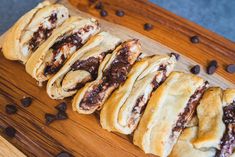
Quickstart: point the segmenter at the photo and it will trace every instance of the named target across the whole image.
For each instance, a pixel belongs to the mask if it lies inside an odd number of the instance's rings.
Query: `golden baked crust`
[[[85,36],[81,36],[81,41],[83,44],[92,36],[98,33],[100,29],[99,25],[95,19],[84,19],[80,17],[71,17],[65,21],[62,25],[62,26],[56,29],[46,42],[43,43],[32,55],[29,59],[26,64],[26,69],[27,73],[28,73],[39,82],[42,82],[47,80],[53,76],[50,74],[46,76],[44,74],[45,69],[48,63],[51,62],[50,59],[53,54],[52,53],[51,47],[52,47],[54,43],[62,40],[64,36],[67,36],[72,34],[82,29],[87,26],[91,26],[94,28],[93,29],[87,32],[85,32]],[[68,48],[65,49],[63,49],[67,56],[67,58],[65,58],[65,62],[72,54],[76,52],[76,49]]]
[[[196,138],[198,129],[195,125],[194,127],[187,128],[184,130],[179,138],[179,139],[173,148],[171,154],[170,153],[169,157],[214,157],[215,153],[215,149],[211,149],[206,151],[204,151],[194,148],[192,141]]]
[[[125,134],[131,134],[136,127],[141,117],[141,111],[144,107],[148,100],[154,88],[153,82],[154,80],[158,83],[162,82],[169,74],[173,70],[176,60],[174,56],[171,57],[167,55],[160,56],[156,55],[156,56],[147,57],[137,64],[141,63],[141,67],[134,71],[130,75],[124,84],[117,89],[111,96],[104,105],[100,115],[100,121],[103,128],[109,131],[114,131],[119,132]],[[165,70],[160,68],[166,66]],[[142,105],[136,107],[136,103],[139,103],[138,105]],[[143,101],[143,104],[140,104],[142,102],[139,101]]]
[[[138,40],[134,39],[132,39],[124,42],[117,47],[109,57],[110,57],[109,60],[105,58],[105,62],[101,64],[100,68],[99,69],[98,76],[96,80],[90,83],[88,83],[82,88],[78,91],[74,98],[72,103],[73,107],[74,110],[80,113],[85,114],[89,114],[93,113],[96,109],[101,109],[104,103],[113,91],[117,88],[116,85],[113,85],[106,82],[103,86],[104,73],[107,72],[110,67],[115,63],[117,58],[121,52],[126,52],[122,55],[128,55],[124,57],[126,58],[127,56],[128,60],[129,66],[134,64],[138,57],[141,52],[141,46]],[[89,96],[91,91],[92,92],[100,86],[101,86],[102,90],[105,88],[103,92],[97,92],[98,96],[102,95],[102,99],[97,101],[99,102],[95,104],[95,107],[93,104],[91,105],[83,101],[86,96],[90,97]],[[112,75],[114,74],[110,74],[108,71],[108,75]],[[124,65],[128,66],[127,64]],[[83,107],[85,106],[86,108]]]
[[[84,70],[79,70],[75,71],[71,70],[71,66],[77,61],[84,61],[92,57],[98,58],[105,52],[114,50],[116,46],[120,41],[120,39],[112,35],[107,32],[101,32],[93,37],[79,50],[71,56],[71,57],[59,71],[48,81],[47,86],[47,92],[49,96],[53,99],[63,99],[63,98],[71,96],[77,92],[77,90],[67,90],[73,88],[72,84],[76,84],[77,79],[78,80],[83,80],[85,79],[84,72],[89,73]],[[67,87],[66,85],[66,80],[68,83]],[[73,77],[66,77],[70,75]]]
[[[219,147],[220,141],[223,136],[225,130],[225,126],[222,119],[223,117],[222,93],[222,89],[218,87],[212,87],[207,90],[204,94],[197,109],[197,114],[199,121],[199,127],[198,134],[197,138],[193,142],[194,146],[198,149],[206,149],[215,148],[219,149]]]
[[[191,96],[195,93],[197,89],[201,88],[205,84],[203,79],[197,76],[180,72],[172,72],[167,79],[152,95],[150,99],[146,109],[141,119],[136,131],[134,133],[134,144],[138,146],[142,149],[147,153],[150,153],[164,157],[169,155],[177,139],[180,134],[180,130],[177,134],[173,134],[175,138],[171,139],[172,131],[173,127],[178,119],[179,114],[183,112]],[[188,122],[191,120],[187,118]]]
[[[223,94],[223,101],[224,103],[222,104],[226,105],[231,104],[234,100],[235,102],[235,89],[226,89]]]
[[[28,59],[33,51],[33,50],[25,49],[29,47],[29,42],[33,35],[34,31],[38,30],[39,27],[43,25],[48,25],[46,20],[51,15],[55,13],[58,15],[56,20],[55,27],[57,27],[63,23],[68,17],[69,16],[68,9],[63,6],[64,5],[56,4],[51,4],[47,1],[43,1],[45,2],[40,3],[33,9],[20,18],[8,31],[4,39],[3,46],[3,53],[6,58],[12,60],[19,60],[23,62],[25,64]],[[41,44],[47,39],[43,39],[40,43]],[[49,28],[50,26],[46,27]]]

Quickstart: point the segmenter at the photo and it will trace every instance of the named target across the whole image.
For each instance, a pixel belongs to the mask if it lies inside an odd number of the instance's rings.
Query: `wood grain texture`
[[[26,157],[23,153],[16,148],[6,140],[2,137],[0,135],[0,157]]]
[[[4,136],[3,129],[9,125],[15,127],[17,131],[16,137],[12,139],[8,139],[11,143],[28,156],[53,156],[63,150],[70,152],[75,156],[87,156],[118,157],[123,156],[127,157],[142,156],[154,156],[145,154],[140,149],[132,144],[132,137],[108,132],[102,129],[99,123],[99,114],[87,115],[80,115],[72,111],[71,106],[70,99],[66,99],[69,108],[67,112],[69,116],[68,120],[53,123],[49,126],[45,125],[44,117],[45,113],[56,113],[54,107],[60,102],[51,99],[46,95],[45,86],[38,87],[35,80],[28,75],[25,71],[24,66],[17,62],[6,60],[0,52],[0,135]],[[234,61],[234,43],[220,37],[193,24],[175,16],[147,2],[141,1],[119,1],[111,0],[104,2],[110,15],[106,19],[115,23],[122,24],[141,33],[136,32],[116,24],[110,23],[104,20],[100,20],[103,29],[109,31],[122,39],[133,38],[140,38],[145,54],[162,54],[169,53],[173,51],[183,54],[176,68],[177,70],[188,71],[189,67],[198,63],[205,65],[208,59],[216,56],[221,64],[227,64]],[[226,73],[221,66],[218,71],[219,75],[208,76],[203,70],[200,76],[210,81],[212,85],[218,85],[224,88],[235,88],[234,75]],[[77,6],[87,12],[99,17],[98,13],[93,8],[86,5],[87,1],[79,1],[71,0],[72,4]],[[202,43],[197,45],[192,45],[188,40],[189,36],[193,35],[192,30],[199,31],[202,38]],[[12,103],[17,103],[18,111],[16,115],[7,115],[5,112],[5,104]],[[34,100],[32,105],[28,108],[21,107],[19,100],[24,96],[31,96]],[[68,4],[67,0],[59,1],[70,9],[72,15],[91,16],[83,12],[77,11],[72,5]],[[154,22],[155,29],[149,32],[143,30],[142,25],[145,21],[150,22]],[[114,11],[118,8],[122,8],[126,11],[126,16],[121,18],[114,15]],[[177,28],[173,29],[170,25],[175,23]],[[216,52],[220,57],[213,55],[212,50]],[[150,39],[142,35],[143,33],[153,39]],[[213,43],[206,43],[207,40]],[[191,31],[191,35],[186,33]],[[162,43],[170,47],[163,46]],[[137,10],[143,9],[143,12]],[[112,1],[113,5],[109,5]],[[215,43],[219,41],[219,44]]]

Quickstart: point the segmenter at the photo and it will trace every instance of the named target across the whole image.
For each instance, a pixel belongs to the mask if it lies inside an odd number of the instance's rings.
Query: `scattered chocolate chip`
[[[230,73],[235,73],[235,64],[230,64],[226,67],[226,71]]]
[[[95,0],[89,0],[89,3],[95,3],[97,1]]]
[[[67,104],[64,102],[61,103],[54,107],[59,111],[66,111],[67,107]]]
[[[64,151],[60,152],[60,153],[55,156],[57,157],[69,157],[73,156],[69,153],[65,151]]]
[[[178,59],[179,61],[180,55],[179,54],[172,52],[170,54],[171,56],[174,55],[177,61]]]
[[[198,65],[194,65],[196,66],[193,66],[190,70],[191,73],[195,74],[199,74],[200,72],[200,66]]]
[[[117,10],[116,13],[117,16],[121,17],[125,15],[124,11],[120,10]]]
[[[99,1],[95,6],[95,9],[100,10],[98,9],[103,9],[103,3]]]
[[[56,119],[59,120],[63,120],[68,119],[68,116],[66,112],[64,111],[59,111],[56,116]]]
[[[190,39],[191,42],[195,44],[200,42],[199,37],[197,36],[192,36]]]
[[[32,98],[30,97],[24,97],[24,98],[20,100],[22,105],[25,107],[29,107],[30,106],[32,102]]]
[[[7,136],[11,138],[15,137],[16,129],[10,126],[6,127],[4,131]]]
[[[213,66],[218,67],[218,64],[216,60],[211,60],[209,63],[209,65]]]
[[[102,9],[100,12],[100,14],[103,18],[104,17],[108,15],[108,12],[107,11]]]
[[[216,71],[217,67],[213,65],[209,65],[207,68],[207,72],[210,76],[211,75]]]
[[[144,29],[148,31],[152,29],[153,29],[153,25],[149,23],[145,23],[144,25]]]
[[[210,76],[211,75],[215,72],[218,67],[218,64],[216,60],[211,60],[208,65],[207,68],[207,72]]]
[[[13,114],[17,113],[17,109],[18,110],[15,104],[9,104],[5,106],[5,112],[8,114]]]
[[[51,113],[46,113],[45,115],[46,123],[47,125],[51,123],[55,120],[56,120],[56,115],[50,114]]]

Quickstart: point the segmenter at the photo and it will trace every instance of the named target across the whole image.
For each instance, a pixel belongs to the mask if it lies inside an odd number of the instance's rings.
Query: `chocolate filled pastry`
[[[141,46],[138,40],[134,39],[123,42],[117,47],[112,54],[107,56],[111,59],[105,59],[105,62],[103,63],[101,65],[98,72],[98,76],[96,80],[87,84],[77,92],[72,102],[73,110],[85,114],[89,114],[93,113],[96,109],[100,109],[104,103],[113,91],[118,88],[121,84],[125,82],[133,64],[135,63],[139,56],[141,52]],[[105,63],[107,61],[109,62]]]
[[[106,55],[112,53],[116,46],[121,42],[120,39],[106,32],[101,32],[90,39],[84,46],[71,56],[71,57],[59,71],[48,81],[47,86],[47,92],[50,97],[54,99],[62,99],[71,96],[76,93],[78,89],[82,88],[87,82],[90,82],[96,79],[98,74],[98,70],[99,66],[104,59]]]
[[[100,121],[103,128],[109,131],[114,131],[119,132],[125,134],[131,134],[136,127],[140,119],[152,92],[156,90],[160,85],[172,71],[176,62],[176,58],[174,55],[170,56],[166,55],[162,56],[154,55],[156,56],[146,57],[138,64],[142,64],[142,68],[137,68],[137,72],[129,73],[131,74],[123,85],[118,88],[110,97],[104,105],[100,115]]]
[[[203,150],[205,151],[198,149],[194,148],[193,144],[192,144],[196,137],[197,137],[198,128],[197,126],[193,126],[188,128],[187,128],[183,131],[174,147],[173,148],[171,154],[170,153],[169,157],[214,157],[216,152],[215,149]]]
[[[209,84],[201,78],[197,76],[191,74],[187,74],[182,72],[172,72],[166,80],[157,90],[153,92],[147,105],[145,111],[135,132],[133,140],[134,144],[140,147],[145,153],[149,153],[164,157],[168,156],[181,133],[184,128],[186,127],[187,123],[191,120],[200,99]]]
[[[225,126],[222,119],[223,117],[223,100],[222,102],[223,90],[218,87],[210,87],[204,94],[198,106],[197,111],[197,115],[199,122],[199,126],[197,138],[193,141],[194,147],[198,149],[205,150],[212,148],[216,148],[219,149],[220,140],[222,137],[225,130]]]
[[[58,4],[51,4],[47,1],[38,4],[35,8],[28,12],[17,21],[9,30],[6,34],[3,44],[3,53],[6,58],[12,60],[19,60],[25,64],[29,58],[31,54],[35,52],[40,45],[48,39],[51,35],[54,29],[61,25],[68,17],[69,15],[68,9],[62,5]]]
[[[26,64],[26,71],[34,78],[39,82],[42,82],[47,80],[51,77],[57,72],[58,72],[63,65],[70,57],[74,53],[84,45],[90,37],[98,33],[100,29],[98,22],[94,19],[86,19],[78,17],[71,17],[63,23],[62,26],[56,29],[46,42],[45,42],[33,53]]]
[[[228,89],[224,91],[223,96],[223,121],[225,125],[225,131],[222,138],[221,137],[220,145],[219,149],[217,149],[216,157],[234,157],[235,155],[235,89]]]

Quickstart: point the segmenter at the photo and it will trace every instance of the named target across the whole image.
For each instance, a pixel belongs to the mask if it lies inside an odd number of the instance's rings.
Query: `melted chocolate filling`
[[[199,101],[201,98],[204,92],[207,88],[208,82],[205,82],[204,86],[198,89],[190,98],[185,108],[183,113],[180,113],[178,117],[179,117],[179,118],[176,123],[175,127],[172,130],[172,132],[171,137],[174,138],[175,138],[175,137],[174,133],[176,132],[180,132],[184,129],[187,124],[187,123],[191,118],[194,113]]]
[[[91,79],[86,81],[86,82],[80,82],[75,86],[77,87],[67,90],[70,91],[77,90],[83,87],[87,82],[95,80],[97,78],[98,74],[98,69],[100,64],[103,60],[104,58],[107,54],[112,52],[112,50],[109,50],[109,51],[101,53],[101,55],[100,56],[96,58],[97,57],[91,57],[86,60],[81,60],[81,61],[79,60],[74,63],[71,67],[72,70],[74,71],[78,70],[82,70],[86,71],[90,73],[92,78]]]
[[[131,112],[132,114],[131,113],[131,118],[129,124],[128,124],[130,128],[130,124],[131,126],[134,122],[135,124],[135,119],[132,118],[134,118],[136,114],[142,114],[144,111],[146,107],[147,102],[148,104],[149,99],[145,102],[143,103],[145,104],[142,104],[140,103],[144,101],[144,95],[141,95],[136,101],[136,103]],[[157,76],[155,76],[152,82],[153,89],[152,92],[154,91],[165,81],[166,77],[166,65],[160,65],[159,69],[157,70],[160,71],[162,70],[163,74],[163,78],[162,78],[161,82],[157,82],[156,79]]]
[[[33,33],[33,36],[29,42],[29,46],[30,50],[35,51],[39,46],[41,42],[41,41],[45,40],[51,35],[53,30],[56,27],[53,25],[57,20],[57,15],[58,14],[54,13],[49,17],[49,22],[52,24],[52,28],[45,28],[42,26],[39,27],[37,31]]]
[[[235,148],[235,100],[234,102],[223,108],[224,113],[223,118],[223,122],[224,122],[226,126],[226,130],[222,139],[221,138],[220,147],[222,149],[218,150],[217,149],[216,157],[230,157],[233,152]]]
[[[128,62],[130,54],[128,47],[122,47],[124,48],[120,49],[116,57],[112,63],[111,63],[110,67],[103,72],[103,77],[100,84],[99,84],[93,88],[93,90],[86,94],[82,101],[81,101],[80,105],[84,110],[89,109],[92,107],[100,106],[99,105],[99,103],[101,103],[105,95],[105,92],[108,88],[113,87],[115,89],[122,83],[127,79],[127,74],[128,74],[130,70],[132,65]]]
[[[63,38],[52,45],[51,49],[53,50],[53,57],[52,62],[47,65],[44,71],[44,74],[45,76],[49,75],[54,74],[59,71],[59,70],[63,65],[67,57],[66,54],[62,54],[59,60],[60,60],[59,64],[56,60],[56,57],[60,54],[64,46],[72,47],[75,46],[77,50],[83,46],[82,39],[80,36],[81,35],[81,31],[87,32],[94,28],[93,27],[93,26],[88,25],[77,32],[68,36]]]

